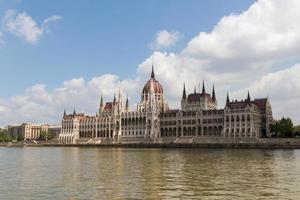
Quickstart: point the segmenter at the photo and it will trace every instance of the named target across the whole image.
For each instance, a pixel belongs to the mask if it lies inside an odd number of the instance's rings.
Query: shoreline
[[[247,140],[234,138],[229,139],[227,138],[219,138],[193,139],[192,137],[193,141],[188,143],[186,142],[165,142],[161,141],[156,143],[147,142],[143,142],[113,143],[94,143],[84,144],[80,143],[74,144],[65,144],[46,142],[37,143],[15,142],[0,142],[0,147],[78,147],[109,148],[207,148],[205,149],[213,148],[236,149],[300,149],[300,138],[263,138]]]

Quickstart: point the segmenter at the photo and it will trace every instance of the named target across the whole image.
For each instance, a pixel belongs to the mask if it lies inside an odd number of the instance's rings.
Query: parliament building
[[[203,82],[201,92],[194,89],[193,93],[187,95],[185,84],[183,87],[180,109],[170,109],[165,99],[163,87],[155,77],[154,71],[152,66],[151,76],[143,88],[141,95],[141,100],[138,105],[136,111],[130,111],[128,98],[124,101],[122,90],[120,87],[118,94],[114,96],[113,101],[104,103],[103,98],[101,98],[98,110],[96,116],[88,116],[82,113],[76,113],[75,111],[71,114],[63,114],[61,133],[59,135],[59,141],[62,143],[97,143],[148,142],[160,142],[163,140],[173,141],[179,138],[253,138],[270,137],[270,131],[269,126],[273,119],[271,106],[268,98],[255,99],[251,99],[249,92],[247,98],[239,101],[235,100],[231,102],[228,93],[225,108],[219,109],[214,86],[211,93],[207,93]]]

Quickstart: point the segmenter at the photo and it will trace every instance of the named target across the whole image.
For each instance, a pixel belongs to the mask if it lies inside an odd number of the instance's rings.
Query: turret
[[[205,94],[205,88],[204,79],[203,81],[202,90],[202,94]]]
[[[63,117],[67,116],[66,115],[66,110],[64,109]]]
[[[196,94],[196,86],[194,86],[194,94]]]
[[[116,102],[116,96],[114,92],[113,104],[117,103]]]
[[[129,104],[128,95],[127,97],[125,107],[126,111],[129,111]]]
[[[100,109],[102,109],[104,105],[103,102],[103,96],[101,95],[100,105]]]
[[[214,85],[213,83],[212,97],[212,99],[215,103],[216,102],[216,98]]]
[[[250,103],[251,101],[249,90],[248,89],[247,102]]]
[[[182,101],[185,101],[186,99],[186,93],[185,84],[184,82],[183,88]]]
[[[73,111],[73,116],[77,115],[76,114],[75,107]]]
[[[104,108],[103,96],[101,95],[100,103],[99,108],[98,114],[101,114],[99,113],[103,112]]]
[[[227,93],[226,106],[228,106],[230,102],[228,91]]]

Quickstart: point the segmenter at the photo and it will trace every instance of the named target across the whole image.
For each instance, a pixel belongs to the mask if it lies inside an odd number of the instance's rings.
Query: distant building
[[[40,133],[43,131],[48,132],[48,125],[41,125],[26,123],[24,123],[20,125],[9,125],[8,128],[8,134],[18,139],[19,140],[35,140],[40,138]]]
[[[0,132],[3,133],[7,133],[8,130],[7,127],[2,127],[4,128],[0,128]]]
[[[61,131],[61,126],[57,125],[50,125],[48,128],[48,139],[53,139],[58,138]]]
[[[101,98],[99,108],[96,116],[88,116],[81,113],[77,114],[74,108],[73,114],[63,114],[62,125],[59,140],[63,143],[75,143],[81,140],[111,140],[115,142],[132,139],[137,139],[155,142],[160,138],[177,137],[212,137],[235,138],[249,138],[270,137],[270,133],[269,126],[273,119],[271,106],[268,98],[258,99],[251,100],[249,92],[246,99],[239,101],[230,101],[228,93],[225,108],[219,109],[217,105],[217,100],[214,85],[211,94],[206,92],[203,80],[202,92],[194,90],[193,94],[187,94],[186,89],[184,84],[181,102],[181,109],[175,110],[171,110],[165,100],[163,88],[161,84],[156,80],[153,67],[150,78],[146,83],[142,91],[141,100],[137,107],[137,111],[130,111],[128,97],[124,104],[122,89],[120,88],[118,94],[114,96],[113,101],[104,104],[102,96]]]

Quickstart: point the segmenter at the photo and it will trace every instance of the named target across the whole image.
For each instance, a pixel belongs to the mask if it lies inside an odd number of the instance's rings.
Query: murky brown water
[[[10,148],[0,147],[0,199],[108,199],[300,199],[300,150],[240,150],[210,149],[119,149],[107,148]]]

